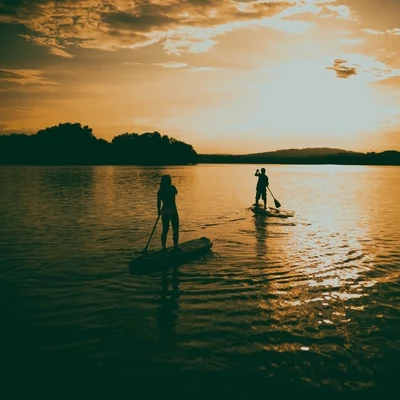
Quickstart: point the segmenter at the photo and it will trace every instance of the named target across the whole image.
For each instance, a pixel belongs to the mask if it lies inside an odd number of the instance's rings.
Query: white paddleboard
[[[270,217],[285,218],[293,217],[294,216],[294,212],[292,211],[274,208],[272,207],[267,207],[265,210],[263,206],[259,206],[257,207],[253,205],[249,208],[253,211],[253,213],[257,215],[261,215]]]

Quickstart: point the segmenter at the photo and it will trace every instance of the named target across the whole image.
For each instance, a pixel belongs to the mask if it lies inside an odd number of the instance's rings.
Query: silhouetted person
[[[175,250],[179,250],[178,246],[179,238],[179,217],[176,205],[175,198],[178,192],[175,186],[171,184],[171,179],[170,175],[163,175],[161,178],[160,188],[157,194],[157,205],[158,213],[161,214],[162,224],[163,228],[161,236],[161,241],[164,252],[166,249],[167,234],[168,234],[170,222],[172,226],[173,232],[173,242]]]
[[[258,176],[258,180],[256,188],[255,206],[258,207],[258,202],[260,198],[262,198],[264,202],[264,209],[266,209],[267,199],[267,195],[266,191],[269,184],[269,180],[267,175],[265,173],[265,168],[262,168],[260,173],[258,168],[256,171],[254,176]]]

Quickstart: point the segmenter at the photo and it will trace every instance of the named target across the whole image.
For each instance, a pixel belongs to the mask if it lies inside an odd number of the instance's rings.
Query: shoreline
[[[24,164],[20,163],[10,164],[11,163],[3,164],[0,163],[0,167],[21,167],[25,166],[38,167],[80,167],[103,166],[107,167],[116,166],[126,166],[149,167],[179,167],[184,166],[211,165],[225,164],[226,165],[335,165],[342,166],[340,165],[351,166],[400,166],[400,161],[396,163],[384,162],[355,162],[339,162],[297,161],[287,161],[277,160],[272,162],[270,161],[259,160],[257,161],[203,161],[196,164],[136,164],[132,163],[126,164],[108,163],[68,164],[65,163],[61,164],[29,163]]]

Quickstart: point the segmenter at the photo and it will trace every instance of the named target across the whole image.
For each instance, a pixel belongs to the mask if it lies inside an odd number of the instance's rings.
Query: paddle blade
[[[280,202],[278,200],[274,199],[275,206],[276,208],[280,208],[281,206]]]

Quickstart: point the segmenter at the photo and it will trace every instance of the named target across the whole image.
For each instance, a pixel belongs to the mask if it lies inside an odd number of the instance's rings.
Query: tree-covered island
[[[5,165],[185,165],[197,163],[197,154],[191,145],[159,133],[155,132],[139,134],[135,133],[125,133],[114,137],[111,143],[103,139],[99,139],[94,136],[92,129],[79,123],[65,123],[41,130],[32,135],[20,134],[0,135],[0,164]]]

